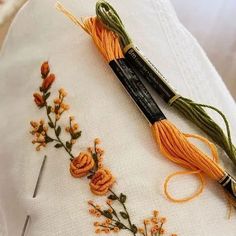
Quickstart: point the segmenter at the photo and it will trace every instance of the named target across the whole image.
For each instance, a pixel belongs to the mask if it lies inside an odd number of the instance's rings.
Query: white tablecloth
[[[72,108],[70,112],[75,115],[83,131],[82,136],[77,147],[78,152],[89,145],[95,137],[101,137],[106,153],[105,162],[118,180],[114,190],[125,192],[129,198],[127,204],[135,223],[140,225],[143,219],[149,216],[152,210],[157,208],[168,220],[167,227],[169,232],[175,232],[182,236],[235,236],[236,228],[235,216],[230,220],[226,219],[227,207],[220,188],[212,180],[207,180],[207,187],[202,195],[193,201],[185,204],[175,204],[166,200],[163,194],[163,182],[167,175],[180,168],[164,158],[157,149],[148,124],[121,86],[109,67],[95,47],[90,37],[54,9],[55,0],[31,0],[20,12],[12,24],[0,56],[0,92],[1,98],[0,135],[0,234],[11,236],[20,235],[26,215],[31,215],[28,235],[37,236],[82,236],[93,235],[93,218],[88,214],[86,200],[96,199],[89,190],[88,183],[85,179],[75,179],[70,176],[68,169],[69,162],[66,152],[49,147],[39,153],[35,152],[29,132],[29,120],[44,117],[44,112],[37,109],[33,103],[32,94],[40,83],[39,67],[42,61],[49,60],[52,66],[52,71],[58,76],[54,88],[64,87],[69,93],[67,100]],[[236,135],[236,105],[221,79],[194,38],[186,30],[178,20],[168,0],[115,1],[111,0],[121,16],[131,36],[142,50],[163,73],[174,87],[183,95],[203,103],[207,103],[218,107],[226,114],[232,126],[233,135]],[[155,96],[157,101],[169,119],[184,132],[201,133],[198,129],[184,119]],[[79,16],[94,16],[95,0],[87,1],[77,0],[69,1],[63,0],[64,4]],[[171,186],[171,192],[180,197],[190,193],[196,188],[197,182],[194,177],[183,177],[177,179]],[[48,153],[48,158],[37,198],[32,199],[32,193],[44,153]],[[222,123],[218,116],[212,113],[216,120]],[[126,231],[119,235],[129,235]],[[223,160],[227,158],[221,152]],[[102,198],[98,199],[102,203]]]

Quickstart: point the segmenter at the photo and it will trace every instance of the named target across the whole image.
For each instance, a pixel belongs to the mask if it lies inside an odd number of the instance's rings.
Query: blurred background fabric
[[[234,15],[236,11],[236,0],[200,0],[196,1],[192,0],[171,0],[172,3],[180,20],[184,25],[195,37],[206,52],[211,61],[223,79],[232,96],[236,99],[236,33],[236,25],[234,22]],[[0,49],[9,26],[17,11],[27,0],[0,0]]]
[[[26,0],[0,0],[0,24],[2,24],[7,18],[8,17],[10,16],[20,8],[25,1]]]

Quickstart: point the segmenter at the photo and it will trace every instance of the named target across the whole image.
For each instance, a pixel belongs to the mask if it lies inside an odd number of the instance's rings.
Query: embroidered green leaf
[[[126,194],[125,196],[122,192],[120,195],[120,201],[121,203],[125,203],[127,196],[126,198]]]
[[[98,158],[96,153],[93,153],[92,156],[94,160],[96,168],[98,167]]]
[[[59,125],[58,128],[56,130],[56,135],[59,136],[61,132],[61,127]]]
[[[53,107],[49,106],[47,108],[47,114],[50,114],[51,112],[51,108]]]
[[[39,133],[43,132],[43,125],[40,125],[37,131]]]
[[[52,128],[54,128],[54,124],[50,121],[49,120],[48,125]]]
[[[58,106],[55,106],[54,110],[55,108],[55,113],[57,114],[60,108],[60,106],[56,105]]]
[[[107,197],[107,198],[111,200],[117,200],[118,199],[116,195],[112,194]]]
[[[133,233],[137,233],[137,229],[136,225],[133,224],[131,227],[131,229]]]
[[[124,225],[122,223],[118,222],[115,223],[116,225],[119,229],[123,229],[124,227]]]
[[[49,97],[51,93],[49,92],[44,95],[44,100],[46,101]]]
[[[71,136],[73,139],[78,139],[81,135],[82,131],[78,131],[80,132],[72,133]]]
[[[111,219],[113,218],[112,214],[107,210],[105,210],[104,209],[103,214],[106,218]]]
[[[113,209],[112,214],[117,217],[117,214],[115,210],[114,211]]]
[[[69,149],[73,148],[72,147],[72,144],[71,143],[67,141],[66,143],[66,147]]]
[[[45,142],[48,143],[53,141],[53,139],[51,137],[47,136],[45,138]]]
[[[58,143],[53,147],[57,148],[61,148],[63,145],[59,143]]]
[[[120,212],[120,216],[121,214],[122,218],[127,219],[129,218],[127,214],[124,212]]]
[[[87,179],[91,179],[93,176],[93,174],[92,174],[88,176],[87,175]]]

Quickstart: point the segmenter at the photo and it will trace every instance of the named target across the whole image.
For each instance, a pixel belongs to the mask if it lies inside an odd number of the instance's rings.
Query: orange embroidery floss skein
[[[70,18],[73,22],[81,27],[89,34],[90,34],[95,44],[105,59],[109,64],[115,73],[137,105],[142,111],[151,124],[155,139],[162,154],[171,161],[183,167],[187,170],[177,172],[172,174],[167,177],[164,186],[164,191],[167,198],[174,202],[186,202],[193,199],[202,193],[205,185],[204,174],[205,174],[222,185],[231,199],[233,204],[235,205],[236,194],[235,190],[236,182],[219,164],[217,151],[215,145],[201,136],[183,133],[179,130],[169,121],[166,118],[131,67],[127,63],[120,46],[118,37],[112,32],[105,28],[99,20],[95,17],[87,18],[81,22],[62,6],[58,3],[57,8]],[[200,179],[200,185],[194,194],[188,197],[180,199],[174,198],[168,191],[168,184],[171,179],[177,175],[185,175],[188,174],[194,174]],[[195,145],[188,141],[188,138],[195,138],[203,142],[209,146],[212,154],[212,159],[206,154],[199,150]]]

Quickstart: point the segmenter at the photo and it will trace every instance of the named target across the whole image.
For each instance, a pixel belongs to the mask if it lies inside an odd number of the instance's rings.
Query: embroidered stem
[[[46,101],[45,103],[46,111],[48,119],[51,123],[52,125],[53,123],[52,127],[54,131],[54,133],[56,137],[57,138],[52,140],[56,141],[62,145],[62,146],[65,150],[70,156],[72,158],[69,160],[73,160],[74,158],[74,157],[71,152],[65,145],[60,138],[57,132],[57,128],[59,128],[55,125],[57,125],[57,120],[55,119],[54,125],[52,119],[48,111],[50,109]],[[45,92],[43,92],[44,97],[45,96]]]
[[[162,222],[159,230],[158,236],[160,236],[162,232],[163,223]]]
[[[108,219],[110,219],[113,223],[114,221],[115,225],[111,224],[110,222],[110,226],[104,226],[105,225],[99,224],[98,225],[98,226],[111,229],[114,229],[115,226],[116,227],[118,227],[120,229],[124,229],[129,231],[135,236],[136,236],[136,233],[131,229],[133,228],[130,228],[123,223],[121,221],[119,218],[117,220],[112,218],[106,211],[103,211],[96,206],[92,203],[89,203],[89,205],[90,205],[103,216]],[[116,217],[117,215],[117,214],[115,210],[114,210]],[[114,226],[113,228],[111,227],[109,227],[112,226]],[[113,193],[114,195],[114,192]]]
[[[121,205],[122,205],[125,212],[127,216],[127,218],[131,232],[133,232],[134,235],[136,235],[132,230],[133,223],[132,225],[130,218],[130,217],[128,212],[124,201],[122,201],[122,197],[118,197],[116,193],[109,188],[109,192],[111,192],[117,199]],[[125,196],[124,194],[123,196]]]

